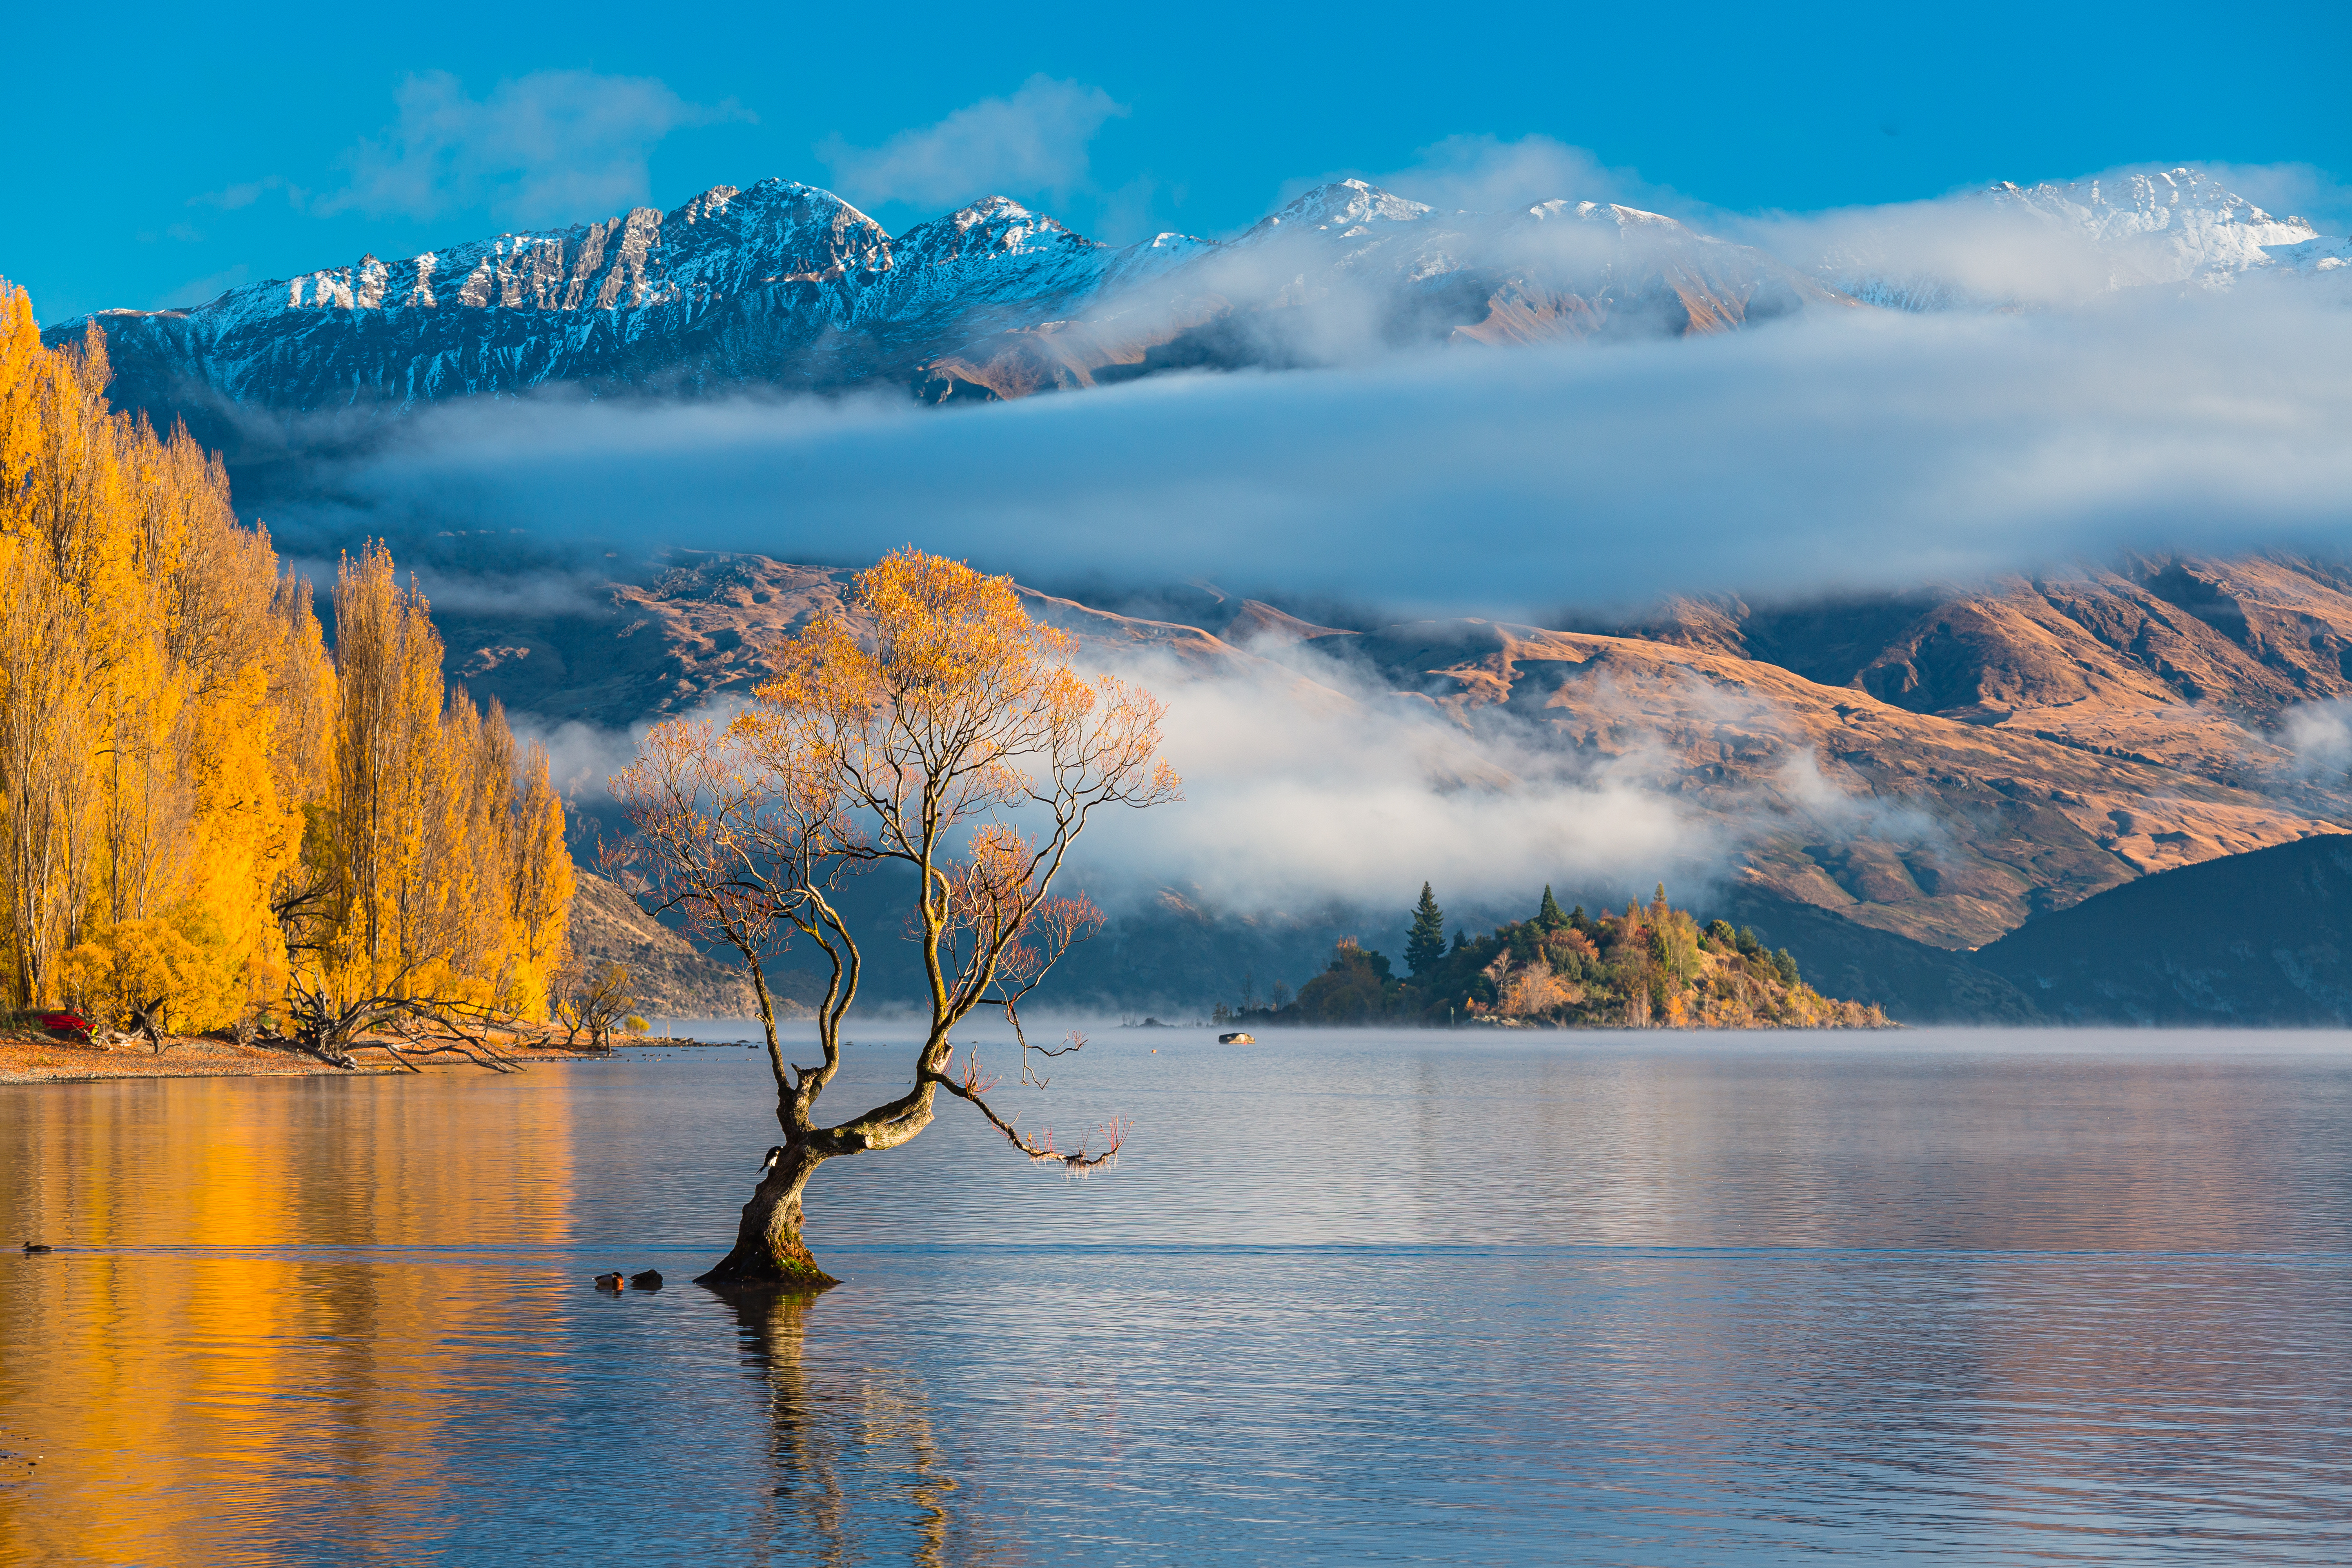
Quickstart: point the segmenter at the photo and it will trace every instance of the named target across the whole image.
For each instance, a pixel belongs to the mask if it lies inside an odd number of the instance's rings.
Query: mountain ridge
[[[1515,791],[1528,782],[1486,760],[1486,742],[1563,779],[1604,778],[1670,799],[1738,866],[1738,884],[1857,924],[1951,951],[1985,945],[2038,917],[2152,872],[2341,830],[2352,816],[2352,783],[2298,752],[2290,721],[2352,700],[2352,571],[2296,557],[2179,558],[2103,574],[1820,606],[1679,605],[1634,625],[1558,629],[1468,617],[1347,627],[1320,625],[1265,603],[1200,589],[1165,594],[1129,615],[1024,588],[1030,612],[1076,636],[1085,658],[1116,663],[1146,653],[1179,679],[1244,681],[1307,715],[1365,713],[1401,701],[1461,742],[1425,760],[1435,788]],[[646,583],[612,584],[602,605],[541,617],[448,616],[450,677],[518,711],[614,731],[742,696],[772,670],[772,651],[812,615],[841,612],[852,571],[739,554],[685,556]]]
[[[593,396],[699,397],[746,387],[825,394],[883,389],[934,404],[1002,400],[1191,370],[1335,366],[1407,346],[1478,347],[1716,334],[1822,310],[2002,310],[2031,308],[1999,267],[1980,277],[1969,247],[2040,247],[2078,293],[2166,284],[2224,290],[2256,274],[2333,288],[2352,275],[2352,241],[2323,237],[2299,216],[2277,217],[2186,165],[2160,173],[2026,185],[1998,182],[1969,195],[1916,205],[1969,244],[1919,253],[1902,210],[1853,216],[1815,255],[1786,260],[1634,206],[1558,198],[1491,212],[1445,211],[1355,179],[1318,184],[1225,240],[1167,232],[1125,247],[1096,240],[994,194],[895,236],[834,192],[784,178],[711,187],[666,213],[644,206],[589,223],[474,239],[388,262],[376,257],[235,289],[194,308],[101,311],[47,328],[52,345],[97,325],[109,334],[116,402],[142,407],[160,426],[177,416],[243,472],[278,447],[341,444],[422,404],[570,386]]]
[[[1725,331],[1812,307],[1850,304],[1765,253],[1699,235],[1671,218],[1622,206],[1558,201],[1498,214],[1445,214],[1355,180],[1313,188],[1227,242],[1169,233],[1122,247],[1093,240],[998,195],[895,236],[830,191],[772,178],[749,187],[714,186],[666,215],[646,206],[588,225],[492,237],[387,262],[370,253],[352,264],[240,287],[193,309],[102,311],[48,328],[54,344],[94,324],[108,332],[117,400],[188,422],[205,440],[236,446],[239,411],[283,417],[353,407],[376,416],[448,397],[513,395],[560,383],[604,395],[688,395],[747,384],[818,392],[892,385],[930,403],[998,398],[1207,365],[1324,363],[1409,342],[1486,342]]]

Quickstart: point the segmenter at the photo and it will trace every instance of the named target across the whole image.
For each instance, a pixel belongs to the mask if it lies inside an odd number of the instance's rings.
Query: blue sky
[[[52,3],[16,14],[0,122],[13,174],[0,231],[0,273],[29,288],[44,321],[104,307],[194,303],[229,285],[519,227],[590,219],[642,202],[667,207],[709,185],[782,174],[836,188],[896,232],[992,187],[1117,241],[1170,227],[1213,235],[1244,225],[1307,181],[1352,173],[1423,181],[1432,165],[1609,188],[1515,190],[1512,196],[1615,195],[1679,210],[1799,211],[1929,196],[1984,180],[2060,178],[2148,161],[2306,167],[2250,180],[2256,199],[2304,200],[2341,232],[2352,144],[2342,106],[2352,11],[2321,5],[1892,7],[1864,12],[1755,6],[1450,8],[1429,6],[702,6],[114,8],[103,16]]]

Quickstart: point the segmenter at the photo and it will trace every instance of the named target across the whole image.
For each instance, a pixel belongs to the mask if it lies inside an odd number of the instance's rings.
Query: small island
[[[1258,1026],[1468,1025],[1501,1027],[1878,1028],[1897,1026],[1875,1005],[1824,997],[1805,984],[1787,949],[1769,952],[1754,932],[1671,907],[1662,884],[1647,909],[1630,900],[1623,912],[1588,917],[1581,904],[1563,913],[1548,886],[1536,914],[1475,939],[1457,930],[1449,944],[1442,911],[1425,883],[1406,947],[1409,978],[1394,975],[1390,959],[1343,937],[1327,968],[1300,986],[1295,998],[1264,1010],[1218,1009],[1217,1023]]]

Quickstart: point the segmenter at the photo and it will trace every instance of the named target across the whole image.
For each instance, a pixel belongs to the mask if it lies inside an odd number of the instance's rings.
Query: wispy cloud
[[[1454,135],[1420,150],[1412,164],[1367,176],[1372,183],[1446,211],[1501,212],[1553,200],[1612,202],[1666,212],[1683,205],[1674,192],[1643,180],[1634,170],[1607,167],[1592,152],[1538,134],[1507,142],[1490,135]]]
[[[1208,667],[1082,646],[1078,660],[1142,685],[1165,703],[1164,751],[1185,778],[1182,806],[1146,815],[1108,812],[1088,827],[1085,886],[1117,913],[1147,904],[1173,885],[1211,908],[1243,914],[1295,913],[1330,903],[1391,903],[1426,879],[1473,904],[1529,896],[1539,882],[1611,897],[1644,892],[1662,878],[1685,897],[1728,883],[1743,851],[1760,840],[1801,831],[1807,843],[1877,839],[1934,846],[1943,829],[1920,811],[1867,795],[1849,795],[1825,777],[1809,744],[1791,728],[1778,769],[1744,783],[1694,791],[1677,742],[1652,729],[1664,695],[1678,730],[1714,722],[1748,739],[1782,727],[1770,705],[1700,684],[1620,692],[1605,675],[1583,694],[1583,712],[1612,712],[1606,752],[1585,754],[1538,717],[1493,706],[1457,716],[1394,689],[1374,670],[1307,648],[1286,649],[1289,666],[1248,658]],[[510,715],[519,733],[548,746],[558,787],[587,812],[609,810],[606,780],[628,763],[650,722],[609,729],[523,712]],[[742,705],[726,697],[689,716],[723,721]]]
[[[844,194],[869,205],[896,201],[927,205],[961,204],[989,194],[1059,194],[1084,186],[1089,173],[1089,145],[1106,122],[1129,112],[1101,88],[1034,75],[1009,97],[985,99],[953,111],[933,125],[899,132],[876,148],[856,148],[836,133],[824,139],[815,151]]]
[[[292,207],[302,211],[312,193],[279,175],[272,174],[257,180],[233,184],[217,191],[204,193],[190,198],[187,205],[210,206],[225,211],[233,211],[253,205],[266,195],[278,194]]]
[[[2301,704],[2288,710],[2283,720],[2284,739],[2293,757],[2288,772],[2298,778],[2341,777],[2352,769],[2352,703],[2336,700]]]
[[[163,310],[187,307],[209,302],[225,291],[244,284],[251,275],[247,264],[238,263],[224,269],[185,282],[159,295],[150,308]]]
[[[1627,887],[1671,871],[1681,880],[1716,873],[1723,844],[1715,827],[1675,794],[1652,788],[1642,755],[1582,764],[1543,734],[1498,714],[1475,731],[1332,660],[1301,658],[1307,680],[1278,666],[1204,675],[1166,662],[1129,661],[1121,669],[1167,702],[1166,750],[1186,776],[1186,805],[1146,818],[1111,815],[1091,828],[1090,884],[1128,897],[1171,882],[1196,889],[1222,907],[1255,910],[1300,906],[1328,899],[1382,900],[1433,877],[1454,893],[1482,896],[1517,891],[1530,864],[1581,887]],[[1516,846],[1513,865],[1498,865],[1497,842]]]
[[[646,201],[650,190],[648,156],[665,137],[680,127],[753,118],[731,100],[710,106],[689,103],[658,79],[550,70],[501,81],[482,100],[470,97],[457,78],[441,71],[409,77],[397,91],[395,121],[344,155],[350,184],[317,203],[318,212],[432,218],[448,211],[483,205],[503,219],[531,224],[588,220]]]

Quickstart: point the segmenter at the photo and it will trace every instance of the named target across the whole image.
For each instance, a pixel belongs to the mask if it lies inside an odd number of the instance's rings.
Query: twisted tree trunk
[[[820,1268],[802,1239],[803,1194],[811,1175],[828,1155],[817,1152],[806,1140],[795,1139],[778,1152],[742,1210],[737,1242],[724,1259],[695,1281],[703,1285],[781,1287],[815,1291],[840,1282]]]

